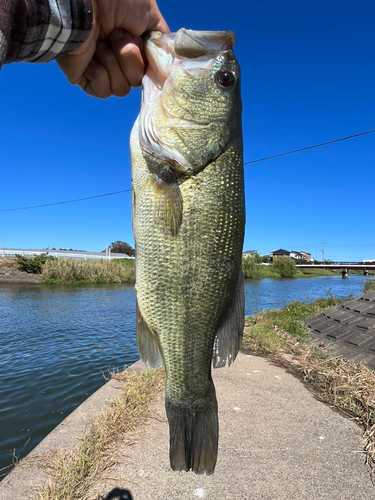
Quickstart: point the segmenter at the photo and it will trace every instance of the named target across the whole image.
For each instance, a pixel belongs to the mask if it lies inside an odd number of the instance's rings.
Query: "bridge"
[[[362,270],[364,275],[364,276],[368,276],[368,270],[375,270],[375,262],[371,260],[371,263],[346,262],[334,262],[319,264],[311,263],[297,264],[296,267],[302,269],[325,269],[340,270],[340,271],[344,280],[348,277],[348,270]]]

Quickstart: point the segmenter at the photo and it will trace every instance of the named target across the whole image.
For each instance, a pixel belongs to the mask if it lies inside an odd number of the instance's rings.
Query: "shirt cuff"
[[[10,18],[11,27],[5,63],[21,61],[38,62],[47,62],[57,57],[72,51],[81,45],[90,35],[93,23],[93,16],[91,0],[11,0],[11,4],[14,3]]]

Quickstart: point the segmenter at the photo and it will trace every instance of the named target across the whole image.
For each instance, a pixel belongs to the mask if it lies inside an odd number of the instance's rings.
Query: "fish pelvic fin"
[[[155,217],[158,221],[166,230],[170,231],[173,236],[177,236],[179,230],[182,222],[183,206],[183,202],[180,188],[172,171],[169,166],[165,166],[156,174],[152,174],[151,181],[153,188],[153,205]]]
[[[166,411],[169,423],[170,431],[170,465],[173,471],[187,471],[192,470],[198,474],[213,474],[217,460],[218,444],[218,409],[214,386],[210,380],[212,387],[209,394],[205,399],[205,407],[196,407],[192,404],[180,403],[175,403],[166,396]]]
[[[244,290],[244,280],[241,268],[237,283],[234,297],[227,314],[217,332],[214,343],[213,354],[213,367],[216,368],[224,367],[227,362],[229,367],[235,360],[242,343],[244,324],[244,311],[245,307]]]
[[[138,302],[136,302],[136,329],[137,345],[139,353],[144,364],[148,364],[152,368],[158,368],[163,366],[163,360],[158,343],[157,336],[152,332],[143,318],[141,314],[138,306]]]

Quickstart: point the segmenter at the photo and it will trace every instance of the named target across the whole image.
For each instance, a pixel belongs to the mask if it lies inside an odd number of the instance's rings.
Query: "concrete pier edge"
[[[89,397],[70,414],[33,449],[0,483],[0,499],[24,500],[34,498],[37,491],[38,485],[45,486],[52,477],[41,467],[43,460],[52,454],[73,449],[78,444],[84,433],[89,427],[92,421],[102,413],[108,406],[109,402],[118,396],[124,385],[122,381],[111,379]],[[140,360],[125,369],[130,373],[136,373],[146,370],[146,366]],[[22,466],[23,461],[29,465]]]

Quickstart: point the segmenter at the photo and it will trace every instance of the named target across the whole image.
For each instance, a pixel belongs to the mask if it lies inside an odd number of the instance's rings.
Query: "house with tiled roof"
[[[271,252],[272,257],[275,258],[284,257],[292,259],[298,261],[303,261],[310,262],[311,260],[311,254],[301,251],[290,251],[290,252],[284,249],[278,249],[278,250]]]
[[[278,250],[271,252],[271,254],[273,258],[284,257],[290,258],[290,252],[286,250],[282,249],[278,249]]]

